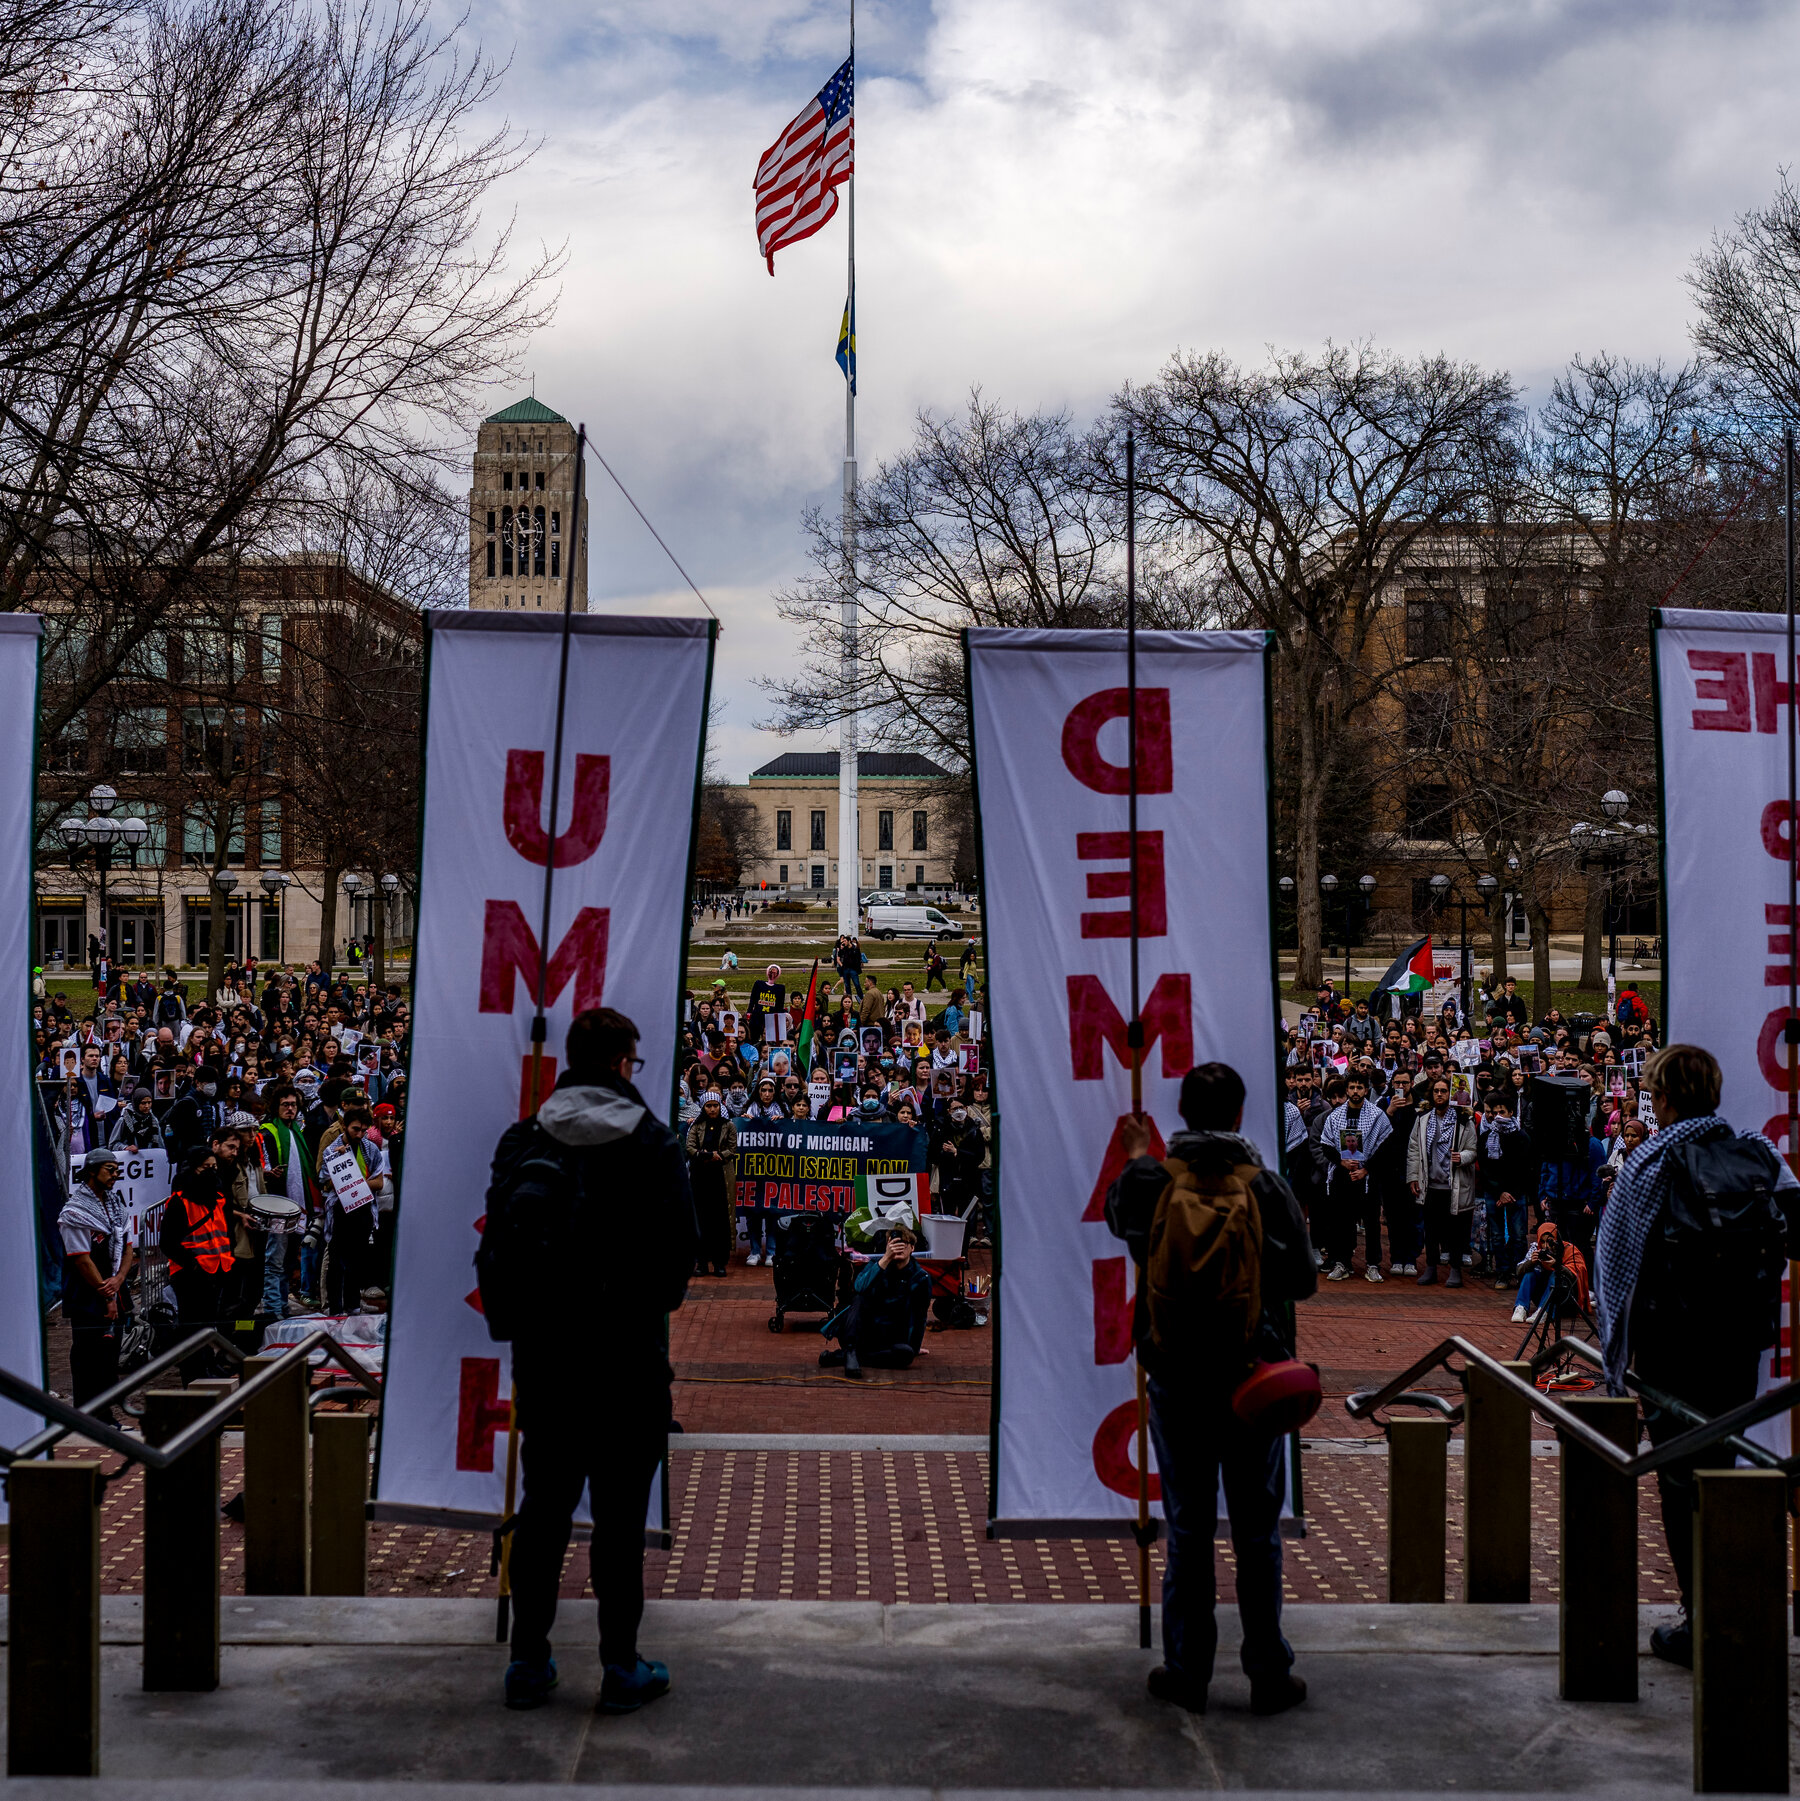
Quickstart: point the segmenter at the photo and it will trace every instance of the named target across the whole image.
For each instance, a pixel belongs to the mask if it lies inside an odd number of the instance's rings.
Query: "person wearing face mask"
[[[174,1102],[165,1121],[165,1140],[172,1162],[184,1161],[195,1151],[208,1144],[214,1132],[223,1126],[228,1116],[228,1106],[221,1098],[218,1072],[211,1064],[195,1066],[192,1092]]]
[[[961,1098],[956,1098],[937,1117],[944,1121],[933,1145],[938,1178],[938,1210],[967,1218],[980,1196],[980,1172],[987,1138]]]
[[[737,1126],[725,1113],[716,1088],[704,1093],[699,1114],[685,1136],[690,1182],[699,1232],[698,1273],[725,1276],[728,1272],[732,1235],[732,1206],[737,1143]],[[768,1112],[761,1112],[762,1098],[759,1088],[759,1099],[745,1114],[759,1119],[780,1118],[780,1108],[770,1098]],[[765,1081],[763,1085],[773,1095],[773,1084]]]

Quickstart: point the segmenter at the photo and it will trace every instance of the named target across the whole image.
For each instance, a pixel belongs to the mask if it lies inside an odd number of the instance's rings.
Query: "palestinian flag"
[[[817,981],[818,961],[815,957],[810,975],[806,1001],[796,1043],[796,1055],[799,1073],[804,1077],[811,1070],[811,1048],[818,1020],[817,1001]]]
[[[1433,960],[1431,939],[1426,935],[1395,960],[1381,979],[1371,999],[1391,991],[1405,995],[1426,992],[1433,982]]]

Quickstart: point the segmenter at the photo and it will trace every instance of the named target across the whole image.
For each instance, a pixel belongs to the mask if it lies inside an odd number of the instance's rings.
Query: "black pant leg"
[[[119,1339],[116,1331],[77,1327],[71,1334],[71,1376],[74,1404],[82,1408],[89,1398],[102,1393],[119,1380]],[[109,1423],[116,1423],[109,1407],[101,1416]]]
[[[544,1417],[522,1434],[520,1449],[521,1492],[509,1564],[513,1599],[512,1655],[516,1659],[538,1664],[550,1655],[550,1631],[555,1618],[559,1586],[574,1514],[589,1475],[587,1451],[592,1441],[585,1424]]]
[[[1641,1380],[1713,1418],[1755,1397],[1760,1350],[1705,1348],[1694,1344],[1664,1347],[1653,1340],[1639,1346],[1633,1365]],[[1735,1459],[1717,1447],[1694,1458],[1683,1459],[1657,1472],[1660,1510],[1683,1609],[1690,1605],[1693,1574],[1693,1524],[1697,1501],[1696,1470],[1729,1468]],[[1646,1400],[1643,1408],[1646,1431],[1652,1445],[1660,1445],[1690,1429],[1690,1423]]]
[[[635,1668],[638,1658],[637,1636],[644,1609],[643,1570],[646,1525],[652,1484],[667,1449],[666,1413],[660,1430],[648,1419],[625,1426],[597,1465],[590,1497],[593,1510],[593,1529],[590,1547],[590,1578],[597,1602],[600,1653],[603,1664]]]

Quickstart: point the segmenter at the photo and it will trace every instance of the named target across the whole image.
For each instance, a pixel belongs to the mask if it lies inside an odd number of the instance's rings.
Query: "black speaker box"
[[[1528,1123],[1534,1153],[1541,1159],[1565,1158],[1578,1133],[1585,1138],[1587,1114],[1592,1100],[1592,1088],[1586,1080],[1570,1077],[1540,1075],[1532,1077],[1528,1085]]]

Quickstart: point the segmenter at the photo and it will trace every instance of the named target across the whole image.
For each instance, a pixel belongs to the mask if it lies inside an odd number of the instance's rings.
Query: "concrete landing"
[[[493,1643],[494,1607],[485,1601],[227,1599],[223,1687],[212,1695],[145,1694],[140,1687],[138,1601],[114,1596],[105,1601],[103,1774],[147,1795],[168,1782],[195,1796],[215,1782],[247,1801],[246,1783],[273,1783],[291,1801],[310,1783],[519,1784],[1022,1791],[1256,1788],[1292,1791],[1682,1793],[1691,1791],[1691,1685],[1687,1675],[1644,1658],[1636,1705],[1568,1705],[1556,1699],[1556,1609],[1295,1605],[1284,1616],[1311,1699],[1279,1719],[1254,1718],[1236,1661],[1237,1620],[1226,1614],[1210,1713],[1196,1718],[1148,1700],[1133,1607],[652,1602],[641,1643],[673,1666],[674,1692],[634,1717],[598,1715],[591,1603],[565,1604],[560,1623],[561,1692],[548,1708],[521,1715],[499,1705],[504,1651]],[[1643,1609],[1645,1634],[1663,1610]]]

